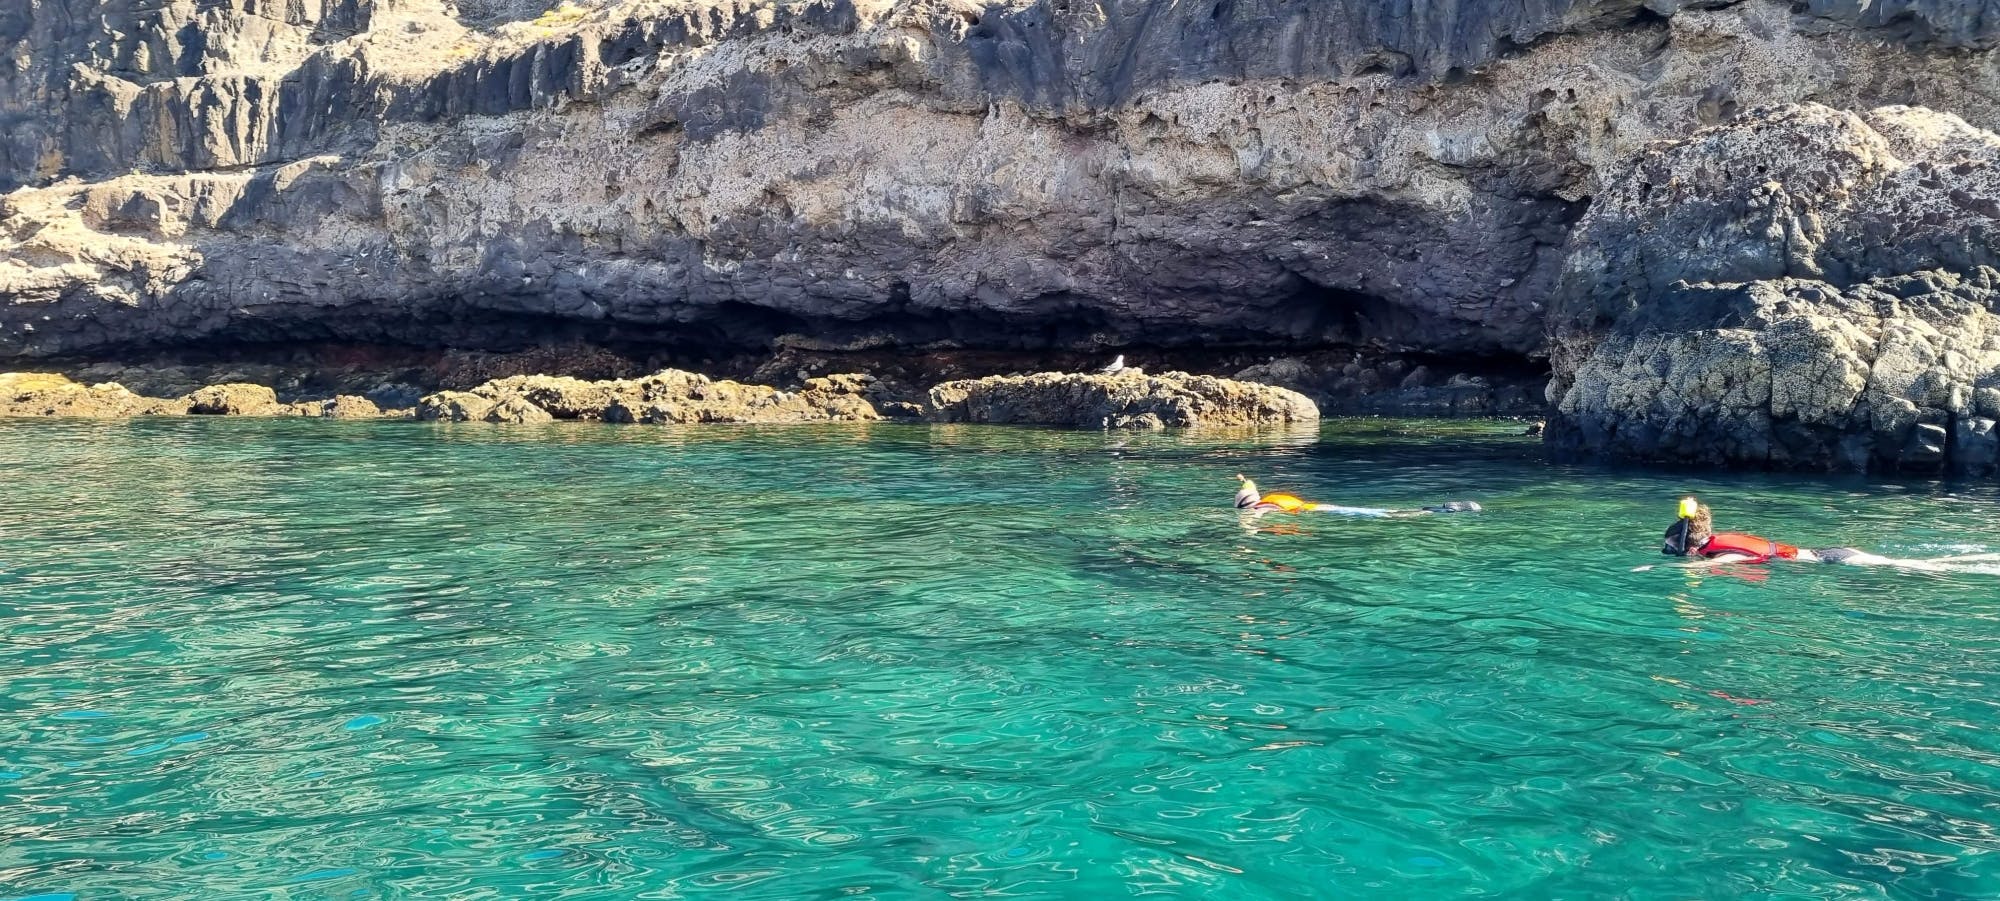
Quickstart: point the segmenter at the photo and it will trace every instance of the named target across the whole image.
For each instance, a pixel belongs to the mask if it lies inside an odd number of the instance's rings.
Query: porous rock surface
[[[243,382],[203,387],[185,397],[186,412],[192,415],[275,415],[281,408],[273,388]]]
[[[562,336],[720,346],[1097,348],[1107,346],[1352,346],[1525,359],[1543,352],[1544,313],[1573,223],[1615,168],[1647,142],[1734,117],[1747,102],[1815,99],[1848,110],[1915,101],[1996,126],[2000,80],[1983,58],[2000,25],[1979,3],[1929,0],[1545,0],[1399,4],[1373,0],[1137,2],[902,0],[345,0],[277,5],[191,0],[42,0],[0,10],[0,187],[26,186],[0,202],[0,359],[86,358],[167,345],[341,341],[502,348]]]
[[[883,418],[866,398],[867,378],[841,374],[809,380],[802,391],[788,392],[765,386],[713,380],[703,375],[668,369],[642,378],[589,381],[566,377],[524,376],[493,380],[467,391],[441,392],[424,397],[416,409],[417,418],[429,420],[507,422],[549,422],[557,419],[647,423],[782,423],[874,420]]]
[[[270,387],[245,383],[212,384],[172,400],[140,396],[115,383],[84,385],[57,374],[0,373],[0,416],[64,416],[105,418],[145,415],[299,416],[334,419],[407,418],[461,422],[534,423],[574,420],[648,424],[866,422],[890,417],[948,422],[1028,423],[1113,428],[1288,425],[1315,422],[1319,413],[1310,399],[1288,389],[1180,372],[1149,377],[1133,369],[1113,376],[1051,373],[947,382],[930,390],[927,405],[905,401],[882,401],[882,388],[871,375],[839,374],[810,378],[796,391],[730,381],[672,369],[633,379],[586,380],[563,376],[512,376],[491,380],[466,391],[439,391],[422,397],[413,410],[386,410],[365,397],[341,395],[325,400],[282,403]]]
[[[37,373],[0,373],[0,416],[60,416],[90,418],[114,418],[135,415],[147,406],[150,399],[142,397],[115,383],[81,384],[60,375]]]
[[[166,0],[38,0],[0,4],[0,191],[0,275],[0,361],[102,361],[169,348],[277,347],[311,342],[506,351],[563,341],[703,350],[1068,350],[1264,347],[1285,358],[1244,371],[1335,399],[1350,390],[1403,410],[1497,412],[1522,383],[1491,374],[1548,366],[1552,441],[1570,450],[1783,465],[1927,466],[1940,428],[1944,466],[1959,467],[1960,421],[1977,434],[1977,407],[1918,398],[1908,437],[1876,430],[1877,394],[1863,393],[1865,448],[1830,458],[1782,433],[1792,413],[1776,410],[1765,441],[1717,395],[1638,406],[1591,387],[1625,365],[1621,338],[1737,329],[1735,319],[1699,320],[1701,287],[1811,306],[1861,332],[1903,317],[1861,287],[1912,277],[1974,305],[1991,252],[1990,130],[2000,127],[1999,19],[1983,0],[1551,0],[1384,3],[1373,0],[997,0],[330,0],[285,4]],[[525,397],[460,400],[454,416],[559,416]],[[1408,361],[1336,374],[1288,364],[1323,352]],[[667,403],[623,411],[634,418],[710,415]],[[1686,441],[1648,445],[1670,422]]]
[[[943,383],[930,390],[927,418],[935,422],[1034,424],[1116,429],[1158,429],[1170,427],[1262,427],[1315,423],[1320,412],[1310,399],[1293,390],[1221,378],[1175,373],[1151,375],[1129,370],[1113,374],[1042,373],[1022,376],[999,376]]]
[[[1953,116],[1898,106],[1856,114],[1811,104],[1753,111],[1740,122],[1651,147],[1580,225],[1552,325],[1551,440],[1564,449],[1602,455],[1778,467],[1989,472],[1996,460],[1995,418],[2000,416],[2000,272],[1993,231],[2000,216],[2000,137]]]
[[[322,401],[281,403],[271,387],[247,383],[228,383],[206,386],[172,399],[140,395],[115,382],[82,384],[60,374],[29,372],[0,373],[0,417],[50,417],[115,418],[142,416],[214,415],[219,416],[307,416],[348,419],[392,417],[405,414],[383,410],[363,397],[341,396]]]
[[[351,395],[340,395],[323,402],[317,406],[316,415],[330,419],[367,419],[382,418],[391,415],[366,397]]]

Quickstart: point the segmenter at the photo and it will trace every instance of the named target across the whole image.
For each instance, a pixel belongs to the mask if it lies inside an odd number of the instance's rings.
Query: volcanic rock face
[[[1840,290],[1821,282],[1785,279],[1721,286],[1683,286],[1664,301],[1708,320],[1712,327],[1616,334],[1602,341],[1582,363],[1557,409],[1565,440],[1613,455],[1699,462],[1817,468],[1991,471],[1995,458],[1994,417],[2000,417],[2000,321],[1993,314],[2000,272],[1983,268],[1971,279],[1936,273],[1874,281]]]
[[[1778,467],[1990,471],[1995,459],[1994,419],[2000,416],[2000,272],[1993,231],[2000,209],[2000,138],[1952,116],[1900,107],[1855,114],[1809,105],[1752,112],[1742,122],[1650,148],[1581,223],[1553,323],[1552,440],[1565,449],[1621,456]]]
[[[0,361],[109,360],[159,349],[348,344],[511,350],[561,341],[707,351],[988,349],[1024,352],[1261,347],[1295,361],[1359,355],[1400,367],[1316,373],[1282,359],[1251,371],[1332,397],[1348,390],[1435,411],[1503,411],[1520,384],[1480,380],[1549,363],[1553,439],[1576,450],[1786,464],[1927,461],[1940,428],[1948,466],[1978,408],[1872,387],[1918,407],[1908,437],[1879,430],[1870,399],[1864,445],[1825,459],[1818,439],[1753,439],[1747,414],[1692,413],[1596,391],[1630,363],[1624,337],[1737,328],[1733,321],[1664,320],[1693,296],[1809,301],[1861,333],[1915,316],[1858,287],[1910,276],[1975,306],[1991,253],[1990,129],[2000,127],[2000,77],[1990,58],[2000,19],[1974,0],[1528,0],[1524,2],[931,0],[324,0],[276,5],[204,0],[39,0],[0,7],[0,189],[22,187],[0,199]],[[1646,434],[1691,430],[1677,446],[1650,446]],[[533,415],[493,398],[483,415]]]
[[[1544,316],[1571,226],[1610,169],[1647,141],[1735,115],[1744,98],[1819,100],[1849,109],[1916,100],[1996,125],[1995,78],[1979,56],[1999,21],[1968,3],[1564,0],[1398,5],[1371,0],[1163,2],[816,0],[785,2],[329,0],[272,7],[190,0],[45,0],[0,9],[0,186],[23,184],[0,208],[0,357],[101,356],[164,345],[341,341],[507,348],[559,337],[714,346],[1087,348],[1108,345],[1364,346],[1516,360],[1542,352]]]

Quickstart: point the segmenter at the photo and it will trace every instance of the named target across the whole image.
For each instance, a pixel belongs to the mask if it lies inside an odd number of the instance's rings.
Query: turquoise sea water
[[[971,427],[653,428],[167,420],[0,424],[0,898],[543,898],[1095,896],[1426,898],[1996,898],[2000,881],[2000,575],[1804,565],[1647,573],[1679,492],[1699,491],[1728,525],[1807,545],[1856,544],[1904,557],[2000,550],[2000,511],[1992,488],[1761,476],[1697,476],[1549,466],[1511,424],[1345,422],[1293,437],[1132,436]],[[1228,506],[1236,471],[1313,499],[1372,505],[1477,498],[1485,515],[1385,521],[1304,518],[1245,525]]]

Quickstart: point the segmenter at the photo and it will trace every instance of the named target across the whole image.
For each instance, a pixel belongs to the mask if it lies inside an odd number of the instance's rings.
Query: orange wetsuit
[[[1249,508],[1255,510],[1272,510],[1288,513],[1296,513],[1308,511],[1315,505],[1291,495],[1281,493],[1261,495],[1257,504]]]

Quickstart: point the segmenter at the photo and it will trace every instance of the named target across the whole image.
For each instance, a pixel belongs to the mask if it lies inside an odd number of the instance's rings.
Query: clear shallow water
[[[2000,511],[1992,489],[1751,476],[1700,477],[1547,466],[1510,425],[1349,422],[1300,438],[1141,437],[979,428],[658,429],[189,420],[0,423],[0,898],[418,898],[939,897],[947,894],[1575,898],[1992,898],[2000,888],[2000,576],[1799,565],[1720,572],[1646,571],[1679,492],[1700,491],[1725,524],[1808,545],[1852,543],[1904,557],[2000,550]],[[1237,470],[1313,499],[1370,505],[1478,498],[1486,515],[1394,521],[1306,518],[1245,529],[1228,505]]]

